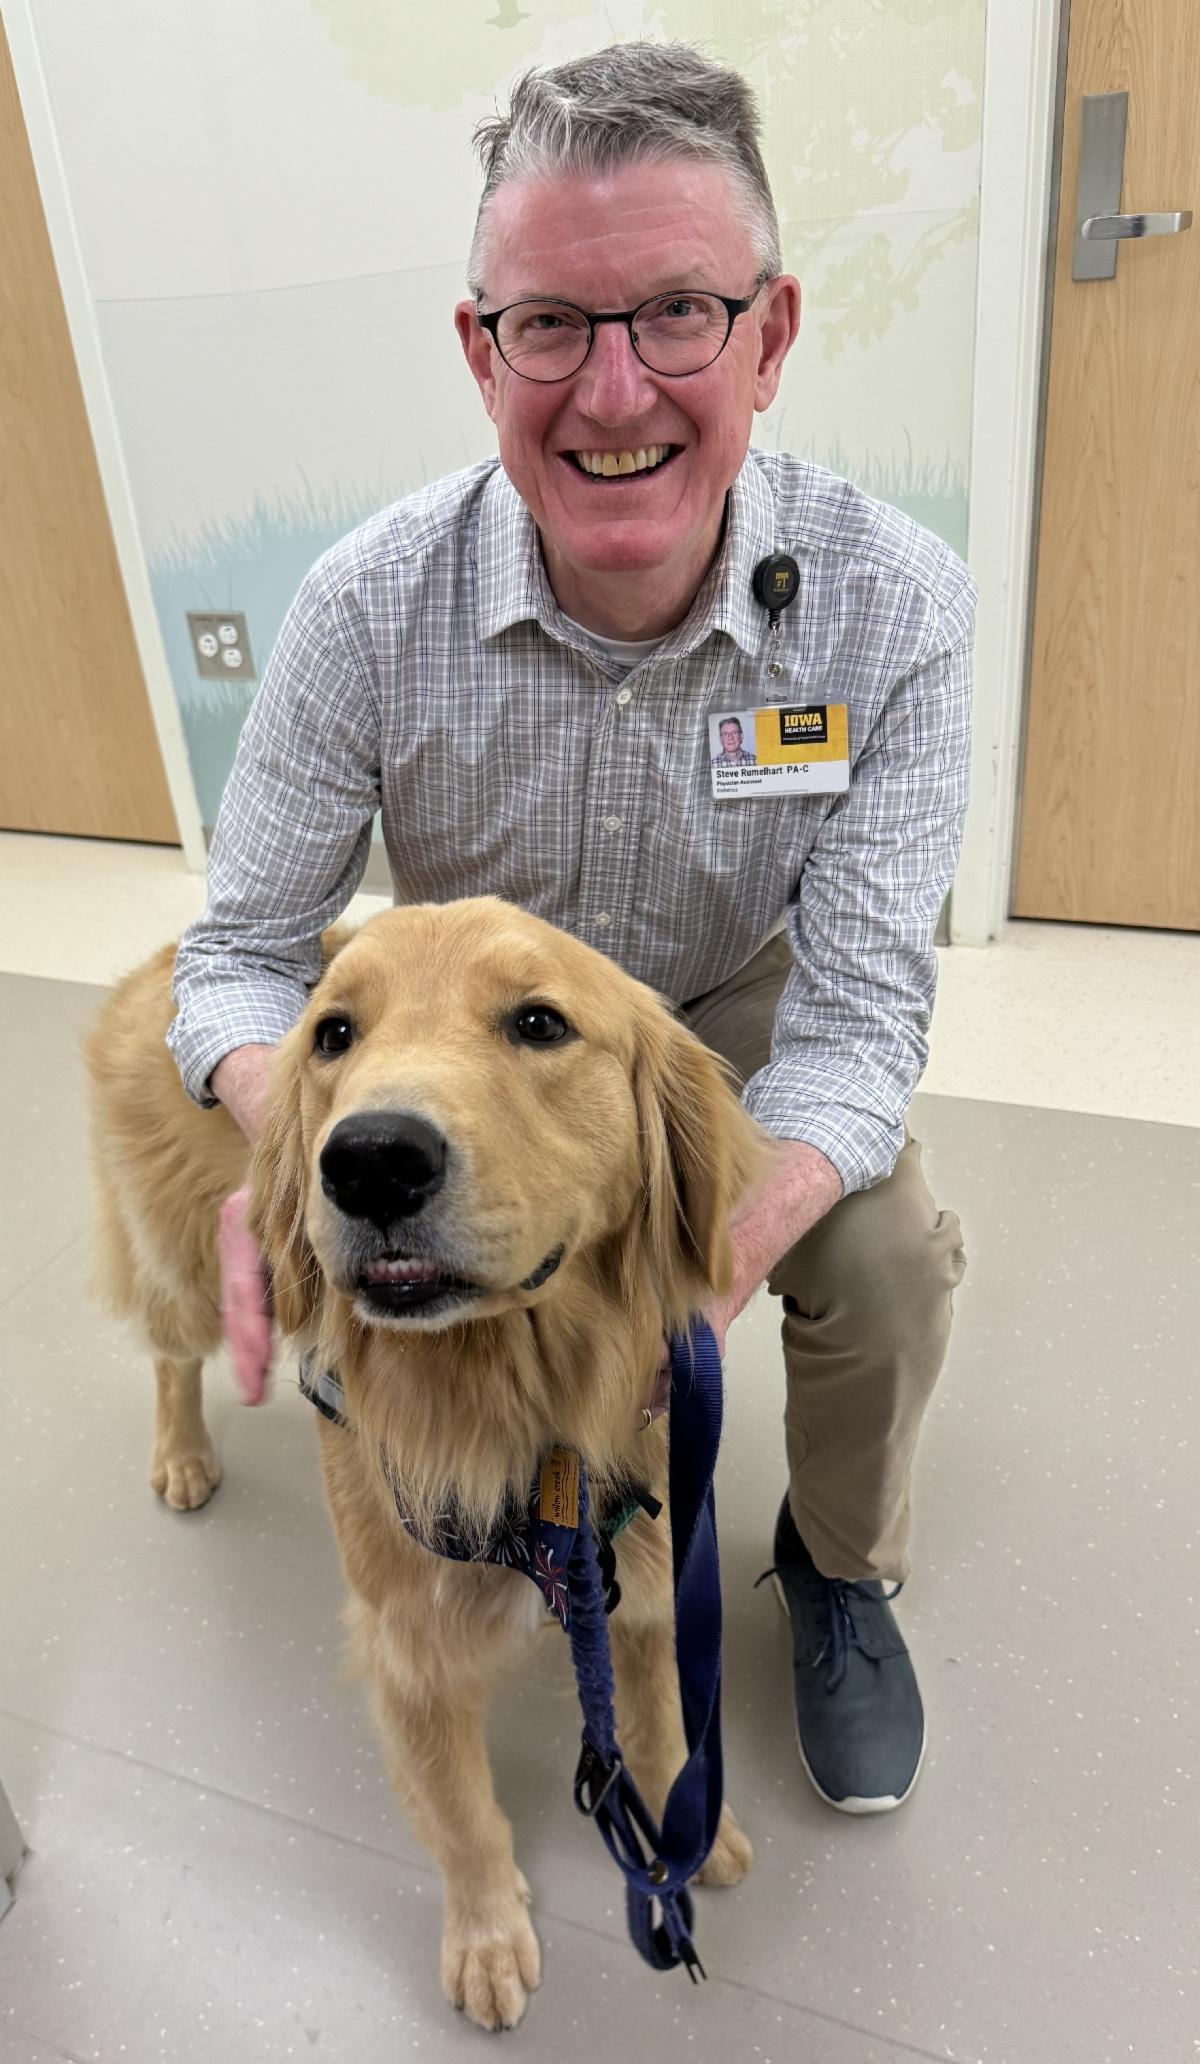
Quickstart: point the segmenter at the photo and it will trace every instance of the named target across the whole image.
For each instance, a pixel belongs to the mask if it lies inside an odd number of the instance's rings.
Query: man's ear
[[[646,1006],[638,1025],[634,1086],[643,1173],[642,1238],[663,1298],[664,1314],[681,1323],[709,1296],[728,1290],[732,1274],[732,1250],[727,1223],[735,1202],[756,1176],[764,1154],[759,1129],[742,1109],[729,1083],[724,1064],[660,1005]]]
[[[766,283],[762,289],[758,309],[759,354],[756,375],[754,407],[757,413],[770,407],[778,391],[784,362],[798,335],[801,307],[801,292],[799,283],[792,275],[783,275]]]
[[[496,380],[494,366],[495,362],[491,338],[477,321],[477,305],[474,299],[464,299],[456,305],[454,315],[455,327],[468,364],[478,386],[489,418],[494,420]]]

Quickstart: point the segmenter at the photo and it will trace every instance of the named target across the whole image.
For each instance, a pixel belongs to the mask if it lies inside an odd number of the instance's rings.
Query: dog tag
[[[847,706],[843,704],[811,705],[778,705],[710,714],[708,724],[713,794],[717,800],[790,794],[839,793],[849,789]]]
[[[541,1462],[539,1505],[539,1518],[544,1522],[575,1530],[578,1524],[579,1458],[574,1451],[556,1446],[548,1452]]]

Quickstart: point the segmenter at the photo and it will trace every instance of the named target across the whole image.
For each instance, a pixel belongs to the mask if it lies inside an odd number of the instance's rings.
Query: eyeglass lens
[[[659,297],[641,304],[632,321],[634,349],[650,370],[677,375],[701,370],[720,354],[730,327],[728,311],[720,300],[702,293]],[[583,363],[589,348],[589,325],[582,312],[566,303],[530,300],[506,309],[498,326],[497,341],[503,356],[512,369],[528,378],[550,380],[567,377]]]

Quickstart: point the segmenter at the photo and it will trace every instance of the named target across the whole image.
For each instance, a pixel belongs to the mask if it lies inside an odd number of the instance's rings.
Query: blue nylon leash
[[[692,1941],[693,1906],[688,1886],[711,1851],[722,1809],[723,1775],[720,1729],[721,1603],[712,1481],[720,1438],[722,1411],[721,1367],[712,1330],[698,1318],[688,1335],[670,1341],[671,1388],[669,1492],[674,1572],[676,1656],[688,1756],[667,1797],[661,1827],[656,1825],[624,1765],[615,1736],[611,1663],[594,1530],[588,1522],[588,1488],[581,1464],[579,1529],[568,1565],[569,1633],[584,1721],[583,1749],[575,1780],[576,1804],[596,1825],[627,1881],[627,1918],[632,1941],[646,1961],[661,1971],[684,1962],[693,1981],[705,1975]],[[656,1901],[662,1921],[653,1920]]]
[[[596,1826],[627,1881],[627,1922],[633,1944],[652,1967],[663,1971],[685,1963],[693,1982],[706,1975],[692,1943],[693,1906],[688,1886],[711,1851],[722,1809],[723,1775],[719,1713],[722,1627],[713,1480],[722,1423],[722,1369],[712,1330],[697,1316],[688,1334],[670,1339],[669,1496],[673,1561],[676,1659],[688,1756],[669,1792],[660,1828],[646,1807],[623,1761],[616,1738],[607,1615],[620,1595],[612,1580],[611,1543],[606,1544],[607,1573],[603,1565],[585,1465],[579,1457],[576,1524],[562,1526],[544,1512],[537,1484],[526,1507],[512,1508],[481,1552],[461,1540],[448,1517],[435,1538],[417,1534],[397,1494],[397,1514],[410,1535],[430,1552],[458,1560],[485,1559],[530,1577],[569,1636],[583,1720],[582,1750],[574,1781],[575,1804]],[[348,1427],[341,1382],[331,1369],[314,1373],[315,1356],[309,1353],[300,1362],[300,1390],[331,1422]]]

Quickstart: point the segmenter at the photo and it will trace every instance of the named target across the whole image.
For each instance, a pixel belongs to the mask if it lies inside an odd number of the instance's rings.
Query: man
[[[486,182],[456,331],[498,437],[500,455],[386,510],[325,555],[294,603],[242,736],[211,853],[208,907],[180,946],[171,1044],[191,1095],[224,1102],[251,1137],[260,1119],[269,1049],[295,1019],[318,972],[318,937],[360,882],[378,807],[398,901],[498,892],[579,934],[664,994],[746,1080],[745,1103],[781,1144],[773,1174],[735,1218],[736,1285],[708,1314],[722,1348],[729,1324],[764,1280],[782,1298],[789,1486],[775,1531],[775,1566],[794,1630],[796,1725],[806,1768],[824,1798],[846,1811],[882,1811],[908,1796],[924,1753],[924,1719],[914,1673],[882,1585],[906,1578],[910,1473],[920,1420],[942,1362],[962,1256],[958,1223],[932,1204],[903,1117],[923,1063],[935,978],[933,928],[955,865],[965,798],[973,587],[940,541],[805,461],[747,452],[753,414],[770,406],[799,324],[799,284],[785,273],[747,84],[684,47],[631,44],[520,81],[508,115],[480,125]],[[719,711],[773,706],[827,742],[795,751],[811,789],[714,795],[708,724]],[[224,1212],[233,1339],[249,1395],[261,1395],[270,1337],[237,1197]],[[797,597],[773,625],[751,590],[756,565],[781,552],[798,563]]]
[[[737,717],[723,719],[718,728],[722,751],[712,757],[713,766],[752,766],[756,764],[756,756],[743,749],[743,727]]]

